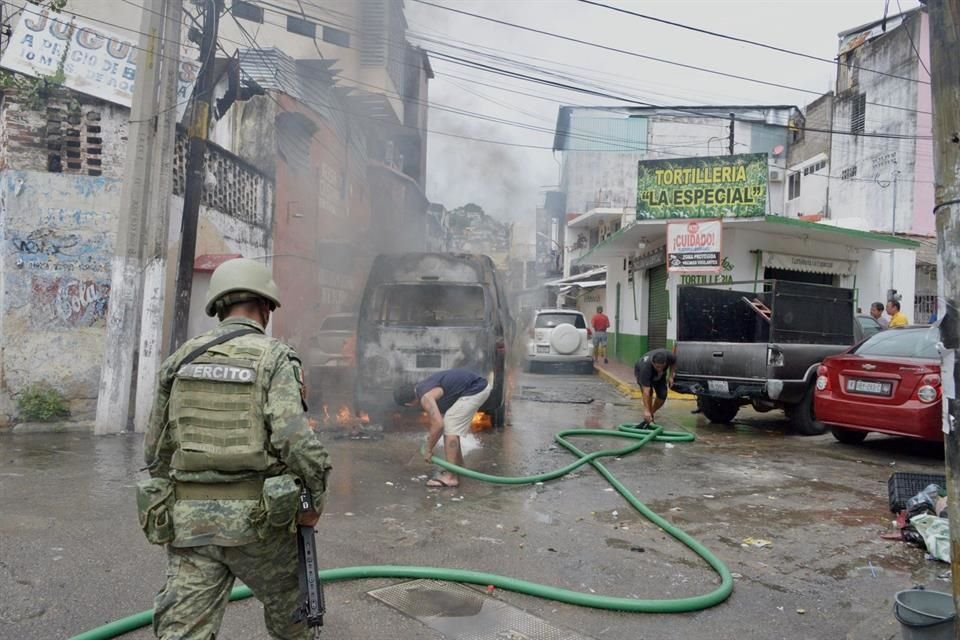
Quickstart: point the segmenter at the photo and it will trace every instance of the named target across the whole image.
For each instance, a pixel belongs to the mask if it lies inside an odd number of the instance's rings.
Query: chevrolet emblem
[[[863,363],[862,368],[866,370],[873,370],[877,368],[876,365],[870,364],[864,364]]]

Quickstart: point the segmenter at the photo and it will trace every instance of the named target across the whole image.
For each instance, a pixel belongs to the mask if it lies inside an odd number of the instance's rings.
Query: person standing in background
[[[909,320],[905,314],[901,310],[901,305],[899,301],[895,300],[891,300],[887,302],[886,311],[890,318],[888,328],[905,327],[909,325]]]
[[[601,356],[605,364],[608,363],[607,354],[607,331],[610,325],[609,319],[603,312],[603,307],[598,305],[596,314],[591,318],[591,325],[593,329],[593,358],[596,363]]]
[[[884,305],[880,302],[872,302],[870,309],[870,316],[876,320],[885,330],[888,327],[889,321],[883,316],[884,312]]]

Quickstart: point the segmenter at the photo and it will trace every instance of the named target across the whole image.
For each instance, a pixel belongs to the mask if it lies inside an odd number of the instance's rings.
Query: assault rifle
[[[313,628],[323,627],[323,617],[325,613],[325,604],[323,588],[318,576],[317,554],[314,527],[297,523],[298,573],[300,588],[299,604],[293,615],[294,622],[305,622],[308,627]],[[316,514],[312,496],[307,486],[302,486],[299,499],[298,515]]]

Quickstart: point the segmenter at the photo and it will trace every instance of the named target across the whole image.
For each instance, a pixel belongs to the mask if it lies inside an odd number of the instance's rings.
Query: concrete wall
[[[850,132],[853,103],[859,94],[864,94],[868,103],[865,108],[865,131],[904,136],[900,139],[834,134],[831,149],[830,217],[846,225],[879,231],[926,235],[934,234],[934,220],[932,215],[933,187],[932,141],[912,138],[930,134],[931,116],[917,111],[930,111],[930,86],[916,81],[929,79],[921,69],[910,37],[927,59],[929,47],[923,48],[922,38],[928,38],[927,15],[924,11],[911,14],[904,24],[843,55],[838,68],[838,91],[834,106],[834,130]],[[902,77],[906,80],[866,70],[880,71]]]
[[[0,383],[0,413],[12,414],[16,395],[33,383],[47,382],[70,400],[71,411],[78,416],[90,415],[95,409],[104,340],[107,305],[110,300],[110,262],[113,255],[120,181],[112,178],[75,176],[33,171],[0,171],[0,230],[3,239],[2,278],[0,353],[2,364]]]
[[[106,313],[111,294],[110,266],[114,251],[127,133],[127,109],[68,91],[54,90],[41,111],[30,109],[12,92],[6,92],[0,105],[0,245],[0,396],[0,416],[15,413],[15,396],[31,383],[46,381],[68,398],[74,418],[89,418],[95,410],[104,342]],[[213,146],[206,162],[209,180],[204,193],[196,253],[238,253],[253,257],[270,254],[273,204],[273,182],[242,161]],[[182,197],[170,196],[170,255],[178,254]],[[174,192],[183,193],[185,145],[182,137],[177,143],[174,167]],[[173,298],[175,259],[167,262],[167,301]],[[195,329],[198,310],[193,308]],[[167,320],[173,315],[168,305]]]

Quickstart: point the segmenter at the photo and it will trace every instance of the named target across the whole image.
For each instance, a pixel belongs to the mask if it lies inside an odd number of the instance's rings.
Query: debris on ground
[[[764,539],[750,537],[746,537],[742,542],[741,546],[746,547],[752,547],[759,548],[772,547],[773,543],[771,541]]]

